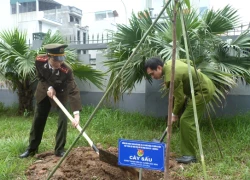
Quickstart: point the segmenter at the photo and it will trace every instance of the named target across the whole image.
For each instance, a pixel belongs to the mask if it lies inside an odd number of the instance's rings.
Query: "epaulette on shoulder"
[[[37,61],[43,62],[47,62],[49,58],[47,55],[38,55],[36,58]]]
[[[62,72],[67,74],[69,71],[70,70],[66,67],[62,67],[62,65],[59,69],[61,72],[62,70]]]

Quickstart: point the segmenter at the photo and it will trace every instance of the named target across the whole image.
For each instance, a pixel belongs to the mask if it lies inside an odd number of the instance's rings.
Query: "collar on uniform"
[[[49,69],[52,70],[52,74],[55,70],[59,70],[56,72],[56,75],[59,75],[60,73],[60,68],[56,69],[53,68],[50,64],[51,63],[48,63]]]
[[[49,69],[53,69],[51,65],[49,64],[51,63],[48,63]]]

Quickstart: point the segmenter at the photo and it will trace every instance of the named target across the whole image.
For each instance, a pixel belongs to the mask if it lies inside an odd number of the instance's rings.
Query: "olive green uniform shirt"
[[[185,102],[185,96],[191,98],[191,91],[189,78],[188,69],[188,65],[180,60],[176,60],[175,68],[174,89],[174,95],[173,93],[174,99],[174,103],[173,114],[178,115],[183,107],[183,106]],[[204,94],[205,98],[207,94],[213,94],[215,89],[215,87],[211,80],[205,75],[202,73],[198,71],[198,74],[201,85],[201,91],[198,82],[198,80],[196,76],[195,71],[193,67],[191,67],[191,71],[193,82],[194,89],[194,93],[195,95],[200,94],[202,89],[203,94]],[[168,88],[170,84],[171,74],[171,69],[172,61],[167,61],[164,66],[163,69],[163,73],[165,82],[167,86]]]

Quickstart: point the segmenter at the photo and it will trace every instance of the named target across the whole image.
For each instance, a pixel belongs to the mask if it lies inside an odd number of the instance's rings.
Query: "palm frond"
[[[103,87],[104,73],[100,71],[98,71],[87,65],[79,64],[80,63],[75,63],[71,65],[72,68],[75,76],[79,78],[79,79],[83,81],[87,81],[87,80],[91,82],[100,89],[103,89]]]
[[[36,73],[34,64],[35,64],[34,58],[36,54],[36,52],[34,51],[29,51],[22,55],[21,55],[16,58],[17,66],[17,72],[19,75],[19,76],[24,78],[25,80],[28,75],[31,80],[34,79],[35,79]]]
[[[59,31],[56,31],[53,35],[52,32],[53,31],[49,30],[48,31],[45,36],[43,40],[43,45],[47,44],[56,43],[65,44],[65,40],[62,35]]]
[[[29,47],[26,43],[26,32],[22,32],[17,29],[12,29],[14,30],[5,30],[0,33],[0,67],[2,74],[5,78],[7,80],[8,80],[14,84],[10,87],[14,90],[17,86],[16,82],[17,83],[21,83],[23,81],[29,81],[34,78],[35,71],[34,62],[34,57],[35,53],[34,52],[30,53]]]
[[[249,50],[250,46],[250,29],[248,29],[246,30],[239,35],[231,44],[231,45],[235,45],[241,48],[248,48]],[[245,52],[249,53],[248,51]]]
[[[227,31],[232,30],[239,25],[239,17],[237,14],[237,10],[234,9],[230,6],[228,5],[223,8],[223,9],[215,11],[213,9],[209,10],[205,13],[204,14],[202,18],[207,26],[207,30],[212,33],[215,34],[221,34],[226,32]]]
[[[228,5],[220,10],[214,11],[213,9],[209,10],[200,18],[196,10],[191,9],[184,12],[184,18],[189,42],[188,47],[190,51],[191,58],[198,69],[205,74],[212,80],[216,87],[216,93],[214,97],[214,101],[216,105],[222,105],[223,101],[230,90],[235,87],[238,79],[243,79],[247,82],[250,82],[250,62],[249,58],[250,38],[248,30],[244,32],[234,41],[230,44],[223,41],[220,35],[237,27],[239,21],[239,17],[236,10]],[[167,8],[167,18],[161,22],[156,24],[154,28],[142,46],[135,55],[131,63],[127,67],[122,75],[110,92],[110,98],[112,95],[116,101],[124,92],[129,92],[134,88],[134,84],[145,78],[149,81],[151,80],[143,70],[144,60],[151,56],[160,56],[165,61],[172,58],[172,13],[173,7]],[[105,63],[110,74],[109,86],[113,80],[121,69],[146,30],[152,22],[149,18],[147,13],[141,12],[138,17],[132,14],[129,26],[117,24],[117,32],[114,32],[114,37],[113,42],[109,43],[106,53],[108,59]],[[184,48],[184,43],[181,24],[180,17],[177,17],[177,58],[186,58],[186,54]],[[189,5],[189,1],[185,1],[187,8]]]

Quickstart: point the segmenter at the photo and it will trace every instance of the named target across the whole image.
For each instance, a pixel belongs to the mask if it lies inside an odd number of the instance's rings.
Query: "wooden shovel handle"
[[[53,96],[53,99],[60,108],[65,114],[68,117],[71,122],[74,122],[74,118],[71,115],[63,105],[58,99],[56,96]],[[95,146],[93,142],[85,132],[82,133],[83,136],[87,141],[92,148],[93,148],[95,152],[99,154],[99,151],[97,147]],[[79,132],[82,132],[82,129],[79,124],[75,127],[77,128]]]
[[[167,126],[163,133],[160,139],[160,142],[163,142],[164,139],[167,134],[168,128]]]

